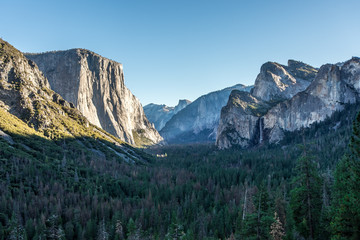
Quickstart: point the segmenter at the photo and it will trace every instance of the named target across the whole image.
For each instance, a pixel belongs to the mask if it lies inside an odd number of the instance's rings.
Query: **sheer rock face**
[[[139,101],[124,84],[124,77],[122,64],[116,62],[103,57],[90,51],[82,49],[71,49],[73,50],[51,52],[36,54],[26,54],[27,58],[33,60],[48,79],[52,89],[61,95],[68,101],[74,103],[75,105],[90,122],[110,133],[131,144],[151,144],[160,142],[162,138],[145,116],[143,109]]]
[[[276,102],[285,100],[289,99],[295,95],[295,94],[304,90],[309,86],[311,82],[315,77],[317,71],[318,70],[308,65],[294,60],[288,60],[288,66],[284,66],[274,62],[268,62],[262,65],[260,72],[256,78],[255,85],[252,91],[252,95],[264,101],[269,101]]]
[[[192,102],[190,101],[185,99],[183,100],[179,100],[178,104],[174,107],[170,107],[163,104],[164,105],[154,104],[152,103],[145,106],[144,107],[144,111],[149,121],[154,124],[155,128],[159,131],[163,128],[168,121],[177,113],[183,109]]]
[[[354,58],[344,63],[342,66],[329,64],[323,65],[320,69],[316,78],[305,91],[301,92],[290,99],[275,106],[263,117],[264,127],[264,131],[269,133],[267,137],[270,142],[277,142],[282,139],[283,131],[292,131],[297,130],[303,127],[308,127],[315,122],[320,122],[324,120],[335,112],[343,110],[343,105],[347,103],[354,103],[358,101],[360,92],[360,58]]]
[[[8,111],[8,112],[25,121],[30,125],[37,129],[45,129],[51,125],[51,111],[47,108],[43,108],[42,101],[52,101],[53,93],[49,89],[50,86],[48,82],[36,65],[32,61],[27,59],[23,54],[8,43],[0,39],[0,107]],[[38,117],[40,109],[43,113],[42,119]]]
[[[322,66],[316,75],[315,79],[311,81],[315,74],[314,68],[302,63],[290,61],[287,67],[282,66],[278,64],[268,63],[264,64],[258,77],[253,91],[251,93],[255,98],[263,100],[270,107],[262,113],[258,114],[257,124],[255,124],[254,114],[250,114],[241,108],[237,109],[233,101],[229,100],[228,104],[222,111],[218,135],[217,144],[218,148],[228,148],[234,146],[246,147],[258,144],[265,140],[271,143],[278,143],[283,137],[285,131],[293,131],[298,130],[304,127],[308,127],[313,123],[322,121],[333,114],[336,111],[340,111],[344,109],[344,104],[352,104],[359,101],[360,89],[360,59],[355,57],[350,60],[341,64],[327,64]],[[252,106],[254,101],[242,98],[244,102],[248,103],[243,106]],[[265,87],[268,87],[270,92],[265,91]],[[309,84],[304,84],[305,80]],[[302,88],[307,85],[306,89]]]
[[[49,145],[43,147],[48,149],[53,146],[49,141],[53,141],[59,148],[73,150],[73,147],[77,147],[82,146],[84,151],[90,153],[92,159],[104,159],[107,150],[113,152],[118,159],[130,163],[137,161],[143,162],[145,160],[136,153],[132,147],[110,134],[91,124],[73,104],[68,102],[50,88],[49,82],[33,61],[28,59],[18,50],[5,41],[0,38],[0,138],[6,141],[11,145],[17,145],[26,149],[28,153],[35,154],[41,150],[39,143],[44,143],[48,141]],[[53,157],[60,153],[57,149]],[[68,148],[67,143],[73,146]]]
[[[180,111],[171,118],[160,132],[164,139],[168,143],[180,143],[203,142],[214,142],[216,139],[217,128],[219,123],[221,108],[225,106],[232,90],[236,89],[246,91],[250,91],[253,86],[245,86],[240,84],[204,95],[200,97]]]
[[[51,90],[49,82],[34,62],[28,59],[18,50],[5,41],[0,38],[0,107],[23,121],[36,130],[47,132],[56,131],[64,126],[59,118],[69,115],[69,111],[72,116],[87,127],[90,123],[83,117],[79,111],[75,109],[74,105],[66,101],[58,94]],[[69,131],[67,131],[69,135],[73,134]]]
[[[248,95],[241,94],[234,92],[230,97],[227,106],[222,109],[221,114],[217,137],[216,144],[220,149],[229,148],[233,146],[237,146],[245,148],[251,146],[262,143],[265,139],[268,133],[264,131],[264,121],[263,116],[273,107],[277,104],[292,98],[298,93],[305,90],[309,86],[316,75],[317,69],[298,61],[288,60],[288,67],[274,62],[268,62],[263,64],[256,79],[254,87]],[[278,139],[282,138],[282,132],[277,128],[271,129],[274,134],[277,133]],[[239,108],[237,102],[240,101],[242,107]]]
[[[257,144],[259,140],[261,141],[258,125],[261,124],[259,116],[265,111],[269,108],[269,105],[261,100],[253,96],[249,93],[236,90],[233,90],[230,95],[227,105],[221,109],[221,115],[217,135],[216,145],[221,149],[225,149],[234,146],[239,146],[243,148],[249,147]]]

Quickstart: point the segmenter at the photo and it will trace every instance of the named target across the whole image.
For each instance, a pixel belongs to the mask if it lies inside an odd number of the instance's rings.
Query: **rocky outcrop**
[[[342,64],[327,64],[322,66],[318,71],[314,80],[311,81],[315,73],[314,68],[300,62],[290,61],[287,67],[271,63],[264,64],[258,77],[253,91],[251,93],[252,97],[263,100],[263,103],[267,104],[268,109],[262,113],[258,114],[256,119],[252,113],[241,108],[236,108],[236,104],[229,99],[228,105],[222,110],[217,142],[217,146],[222,149],[234,146],[247,147],[267,141],[271,143],[278,143],[283,137],[285,131],[293,131],[298,130],[304,127],[308,127],[313,123],[322,121],[333,114],[336,111],[340,111],[344,109],[344,104],[351,104],[359,101],[360,89],[360,58],[354,58]],[[252,105],[254,101],[248,98],[241,97],[242,105],[248,107]],[[264,90],[267,86],[273,94]],[[306,90],[300,90],[307,84]],[[304,85],[305,80],[309,83]]]
[[[26,54],[27,58],[33,60],[48,79],[52,89],[61,95],[66,100],[75,104],[76,108],[93,124],[129,143],[139,145],[159,143],[162,138],[146,117],[139,101],[130,91],[125,85],[124,80],[123,68],[122,64],[110,60],[90,51],[82,49],[72,49],[65,51],[60,51],[37,54]]]
[[[222,108],[221,115],[217,135],[216,145],[221,149],[225,149],[236,145],[244,148],[255,145],[261,142],[262,138],[261,134],[258,130],[261,123],[259,116],[263,115],[268,110],[270,106],[261,100],[253,96],[249,93],[236,90],[233,90],[226,106]]]
[[[112,161],[116,158],[132,164],[136,161],[144,161],[140,155],[136,153],[134,149],[124,142],[94,125],[91,124],[73,104],[66,101],[57,93],[50,89],[50,84],[34,62],[26,58],[23,54],[8,43],[0,39],[0,138],[3,139],[15,149],[24,150],[35,157],[44,156],[44,149],[54,148],[54,156],[45,156],[53,159],[59,156],[59,149],[64,152],[70,151],[74,152],[78,151],[80,146],[83,157],[88,156],[93,160],[106,158],[106,152]]]
[[[168,121],[177,113],[191,103],[191,101],[185,99],[183,100],[179,100],[178,104],[174,107],[170,107],[163,104],[164,105],[154,104],[152,103],[145,106],[144,107],[144,111],[149,121],[154,124],[155,128],[159,131],[163,128]]]
[[[304,90],[309,86],[311,82],[315,77],[317,69],[310,66],[306,64],[292,60],[288,60],[288,66],[284,66],[280,64],[273,62],[268,62],[262,65],[260,72],[257,77],[255,83],[254,87],[251,92],[254,97],[261,99],[264,101],[273,102],[279,102],[284,100],[289,99],[295,95],[295,94]]]
[[[324,120],[335,112],[343,110],[345,104],[351,104],[357,102],[359,98],[360,90],[359,86],[360,82],[360,58],[354,58],[344,63],[342,66],[330,64],[323,65],[320,69],[316,78],[306,90],[296,95],[292,98],[273,107],[263,118],[263,122],[264,132],[267,132],[267,139],[271,142],[278,142],[282,137],[284,131],[294,131],[304,127],[308,127],[315,122],[320,122]]]
[[[43,102],[50,101],[57,95],[49,89],[50,86],[47,80],[43,75],[34,62],[28,59],[20,52],[8,43],[0,39],[0,107],[6,110],[35,128],[41,130],[51,127],[53,115],[51,110],[44,106]],[[61,99],[60,95],[58,99]]]
[[[267,113],[267,111],[277,104],[290,99],[298,93],[305,90],[309,86],[316,75],[317,69],[299,61],[289,60],[287,66],[282,65],[274,62],[268,62],[262,65],[259,73],[256,79],[254,87],[248,96],[241,95],[236,92],[230,96],[227,106],[222,109],[221,114],[220,123],[217,134],[216,144],[220,149],[229,148],[233,146],[238,146],[244,148],[258,144],[264,141],[263,121],[262,117]],[[240,107],[236,104],[237,100],[241,102]],[[274,133],[277,132],[277,128],[274,128]],[[255,115],[253,110],[257,110]]]
[[[191,103],[191,101],[186,99],[181,99],[181,101],[180,99],[178,103],[174,108],[174,114],[176,114],[186,107]]]
[[[179,143],[202,142],[214,142],[216,138],[217,129],[219,122],[221,108],[226,105],[230,94],[232,90],[250,91],[253,86],[245,86],[240,84],[225,89],[207,94],[200,97],[176,114],[167,122],[165,126],[160,132],[164,139],[167,143]]]

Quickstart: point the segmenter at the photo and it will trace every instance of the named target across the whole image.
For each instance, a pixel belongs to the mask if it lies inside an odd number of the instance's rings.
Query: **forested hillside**
[[[328,239],[332,236],[353,236],[358,228],[348,228],[343,219],[351,223],[358,213],[355,207],[358,196],[358,155],[359,127],[355,128],[349,151],[347,147],[352,131],[352,122],[359,107],[355,105],[348,105],[345,112],[337,113],[324,122],[288,135],[279,145],[263,145],[255,149],[218,151],[213,145],[196,145],[160,147],[146,150],[134,150],[144,161],[127,162],[116,158],[115,152],[102,149],[84,152],[79,144],[96,144],[90,140],[66,139],[59,141],[52,141],[32,135],[18,136],[14,133],[9,134],[16,143],[12,144],[4,138],[0,138],[0,159],[1,163],[0,180],[1,197],[0,202],[0,239],[189,239],[297,239],[302,236],[308,239]],[[347,156],[334,175],[333,171],[343,154]],[[348,185],[343,182],[344,174],[354,174]],[[11,122],[19,127],[23,126],[20,120],[12,117]],[[347,171],[349,164],[355,171]],[[29,150],[26,145],[32,145],[34,150]],[[311,201],[309,206],[303,202]],[[106,153],[99,157],[102,151]]]
[[[0,239],[229,239],[359,239],[360,213],[357,203],[360,197],[359,176],[360,116],[355,117],[360,108],[357,104],[342,105],[343,111],[336,112],[323,121],[293,132],[285,132],[283,140],[276,145],[260,141],[257,146],[246,150],[233,148],[221,151],[213,145],[186,145],[156,146],[146,149],[136,149],[90,123],[75,107],[49,88],[48,82],[36,65],[8,43],[0,40]]]

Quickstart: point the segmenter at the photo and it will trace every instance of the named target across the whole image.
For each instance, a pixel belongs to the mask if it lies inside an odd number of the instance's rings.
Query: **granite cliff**
[[[249,94],[251,93],[234,90],[230,93],[228,104],[222,108],[221,113],[216,142],[217,146],[223,149],[225,148],[229,148],[234,145],[239,145],[243,147],[249,147],[261,143],[262,139],[260,137],[259,127],[260,123],[259,116],[263,115],[270,107],[270,105],[263,101]]]
[[[120,63],[110,60],[88,50],[82,49],[73,49],[65,51],[59,51],[36,54],[26,54],[26,57],[34,61],[48,79],[51,87],[54,91],[58,93],[66,100],[73,103],[80,112],[93,124],[131,144],[142,145],[154,144],[162,141],[162,138],[153,126],[147,119],[139,101],[130,91],[125,85],[124,80],[123,66]]]
[[[282,65],[275,62],[268,62],[262,65],[260,72],[256,78],[254,87],[251,92],[253,96],[263,100],[264,101],[277,102],[282,101],[288,99],[292,97],[297,93],[302,91],[306,89],[315,77],[317,72],[317,69],[299,61],[289,60],[287,66]]]
[[[232,90],[240,90],[249,92],[252,88],[252,86],[245,86],[241,84],[225,89],[209,93],[200,97],[173,116],[166,124],[164,128],[160,132],[161,135],[167,143],[180,143],[203,142],[214,142],[216,138],[217,129],[219,122],[221,108],[226,105],[230,94]]]
[[[317,73],[318,69],[304,63],[292,60],[289,60],[287,66],[282,65],[274,62],[268,62],[263,64],[256,79],[254,87],[249,94],[245,95],[235,91],[231,94],[226,106],[222,110],[217,135],[216,144],[220,149],[229,148],[233,146],[247,147],[256,145],[262,143],[266,138],[264,128],[264,116],[276,106],[297,96],[298,93],[302,92],[310,86]],[[274,140],[276,135],[281,139],[281,134],[278,128],[273,128]]]
[[[299,93],[292,98],[277,105],[271,109],[263,117],[263,125],[264,137],[271,142],[277,142],[282,139],[283,131],[294,131],[304,127],[308,127],[315,122],[320,122],[331,116],[336,111],[342,111],[345,104],[353,104],[359,101],[360,87],[360,58],[353,58],[341,65],[327,64],[322,66],[319,71],[315,79],[305,91]]]
[[[168,121],[177,113],[191,103],[191,101],[185,99],[183,100],[179,100],[178,104],[174,107],[170,107],[163,104],[162,105],[158,104],[154,104],[152,103],[145,106],[144,107],[144,111],[149,121],[154,124],[155,128],[159,131],[163,128]]]
[[[92,159],[103,159],[108,156],[112,159],[121,159],[127,162],[143,161],[141,157],[135,152],[136,150],[117,138],[90,123],[79,110],[77,110],[73,104],[68,102],[50,88],[49,82],[33,61],[26,58],[23,54],[8,43],[0,39],[0,140],[4,140],[9,144],[11,149],[17,149],[25,155],[27,154],[40,160],[44,159],[44,152],[52,152],[46,157],[53,158],[65,155],[67,151],[80,155],[85,162],[85,155]]]

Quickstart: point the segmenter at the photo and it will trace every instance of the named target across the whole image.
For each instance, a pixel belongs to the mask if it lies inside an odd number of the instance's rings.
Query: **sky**
[[[169,106],[175,106],[179,99],[188,99],[192,101],[204,94],[238,84],[253,85],[262,63],[273,61],[286,65],[288,59],[299,60],[316,67],[326,63],[335,63],[345,61],[354,56],[360,56],[360,0],[309,0],[293,1],[247,0],[130,0],[126,1],[58,0],[34,1],[22,0],[1,0],[0,29],[0,37],[23,52],[42,52],[75,48],[85,48],[123,64],[126,85],[140,100],[143,106],[149,103],[165,104]]]

